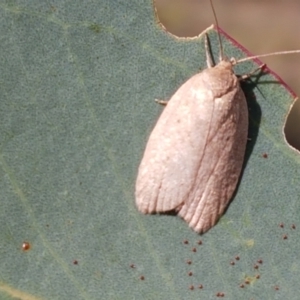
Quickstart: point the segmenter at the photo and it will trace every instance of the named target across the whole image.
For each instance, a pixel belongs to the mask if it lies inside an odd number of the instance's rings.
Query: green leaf
[[[206,66],[203,39],[176,39],[162,30],[156,23],[151,1],[61,1],[60,2],[33,1],[1,1],[0,6],[1,41],[0,46],[1,132],[0,136],[1,194],[0,223],[0,299],[210,299],[222,291],[227,299],[297,299],[300,274],[298,227],[291,229],[292,224],[299,225],[299,155],[285,143],[282,131],[286,114],[294,96],[270,74],[254,77],[244,85],[250,108],[250,138],[243,175],[235,198],[218,224],[205,235],[198,236],[177,216],[143,215],[137,212],[134,202],[134,186],[137,169],[148,137],[163,108],[153,102],[155,98],[168,99],[184,81]],[[224,48],[228,56],[242,57],[246,54],[224,37]],[[238,74],[246,73],[258,66],[251,62],[236,66]],[[216,34],[211,31],[210,39],[216,58],[218,54]],[[247,277],[250,282],[243,288],[238,287]],[[253,268],[259,258],[263,260],[258,269]],[[28,242],[31,248],[21,250],[24,242]],[[278,227],[280,222],[284,223],[284,228]],[[185,260],[192,260],[191,266]],[[202,245],[196,243],[201,239]]]

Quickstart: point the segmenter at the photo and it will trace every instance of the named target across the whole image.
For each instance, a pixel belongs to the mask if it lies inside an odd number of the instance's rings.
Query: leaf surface
[[[163,108],[153,102],[155,98],[168,99],[184,81],[206,66],[203,39],[176,39],[162,30],[156,23],[151,1],[54,1],[52,5],[45,1],[1,1],[0,6],[1,41],[0,46],[0,115],[0,183],[1,187],[0,232],[0,298],[8,299],[214,299],[217,292],[224,292],[227,299],[247,299],[252,297],[262,299],[296,299],[300,274],[298,228],[290,229],[291,224],[299,225],[300,212],[299,155],[285,144],[282,130],[286,113],[295,97],[271,75],[258,76],[243,84],[250,108],[249,142],[243,175],[237,193],[226,213],[215,227],[203,236],[196,235],[178,216],[143,215],[137,212],[134,202],[134,186],[137,169],[148,137]],[[242,57],[246,54],[224,37],[224,49],[229,57]],[[251,62],[236,66],[238,74],[246,73],[258,66]],[[216,58],[218,54],[216,34],[210,31],[210,39]],[[253,267],[258,259],[264,260],[257,270]],[[243,289],[238,286],[247,279],[251,282]],[[284,229],[277,225],[284,222]],[[197,288],[200,283],[204,289]]]

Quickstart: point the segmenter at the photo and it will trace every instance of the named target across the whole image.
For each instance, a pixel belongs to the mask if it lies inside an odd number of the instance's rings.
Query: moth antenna
[[[278,55],[293,54],[300,53],[300,50],[292,50],[288,51],[282,51],[276,52],[265,54],[259,55],[243,58],[238,60],[234,60],[233,64],[237,64],[243,62],[254,59],[259,58],[265,57]]]
[[[220,51],[219,56],[219,60],[222,61],[224,60],[223,48],[220,35],[219,30],[218,31],[219,26],[215,10],[213,3],[213,2],[214,1],[210,0],[210,2],[214,18],[216,23],[217,29],[218,38],[219,42],[219,47]]]

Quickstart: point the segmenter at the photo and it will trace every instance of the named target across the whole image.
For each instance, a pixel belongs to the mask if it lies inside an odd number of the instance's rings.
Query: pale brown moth
[[[288,51],[245,58],[238,61],[234,59],[229,60],[224,57],[222,47],[220,35],[220,62],[214,67],[210,53],[207,38],[207,33],[212,27],[204,30],[207,68],[189,79],[178,89],[168,102],[149,138],[138,172],[135,195],[138,210],[144,214],[153,213],[160,213],[175,210],[196,232],[203,233],[215,225],[229,203],[236,188],[243,164],[248,132],[248,110],[245,96],[240,86],[239,80],[233,71],[233,65],[254,58],[272,55],[300,52],[300,51]],[[211,2],[213,12],[217,23],[215,12]],[[242,76],[242,80],[250,75]],[[164,104],[164,101],[156,101]]]

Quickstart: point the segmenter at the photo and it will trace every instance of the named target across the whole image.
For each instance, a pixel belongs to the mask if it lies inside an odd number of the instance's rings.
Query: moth
[[[205,30],[205,41],[207,68],[187,80],[175,93],[167,103],[149,138],[138,172],[135,194],[137,209],[144,214],[166,212],[174,210],[198,233],[204,233],[217,223],[231,199],[236,188],[242,169],[248,134],[248,110],[245,96],[240,86],[239,80],[232,70],[234,64],[258,57],[266,56],[271,54],[245,58],[238,61],[226,59],[220,49],[220,61],[217,65],[213,65],[208,45],[207,34]],[[286,54],[291,52],[285,51],[277,54]]]

